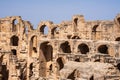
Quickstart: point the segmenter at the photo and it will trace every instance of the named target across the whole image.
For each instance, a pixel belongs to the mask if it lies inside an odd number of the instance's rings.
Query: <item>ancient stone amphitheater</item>
[[[40,22],[37,28],[38,29],[33,29],[33,27],[29,21],[25,21],[19,16],[13,16],[4,18],[0,18],[0,80],[120,80],[120,14],[119,14],[112,20],[105,20],[87,21],[85,20],[83,15],[74,15],[70,21],[64,21],[59,24],[54,24],[53,22],[49,21],[44,21]]]

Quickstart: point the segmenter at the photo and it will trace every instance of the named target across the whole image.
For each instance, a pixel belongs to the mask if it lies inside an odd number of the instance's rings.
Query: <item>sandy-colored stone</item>
[[[41,21],[35,30],[34,30],[32,25],[29,21],[21,20],[23,19],[19,16],[13,16],[4,18],[0,18],[0,80],[65,80],[71,80],[120,80],[120,14],[119,14],[113,19],[115,20],[105,20],[87,21],[85,20],[83,15],[74,15],[70,21],[64,21],[59,24],[55,24],[51,21]]]

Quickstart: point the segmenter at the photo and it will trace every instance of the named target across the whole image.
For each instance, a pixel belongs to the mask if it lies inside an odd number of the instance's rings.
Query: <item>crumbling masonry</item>
[[[0,80],[67,80],[65,79],[74,80],[120,80],[120,14],[118,14],[115,18],[115,19],[110,21],[108,20],[86,21],[83,15],[77,15],[73,16],[71,21],[64,21],[60,24],[54,24],[53,22],[49,21],[43,21],[38,25],[37,29],[34,29],[29,21],[25,21],[19,16],[15,16],[3,18],[0,19]]]

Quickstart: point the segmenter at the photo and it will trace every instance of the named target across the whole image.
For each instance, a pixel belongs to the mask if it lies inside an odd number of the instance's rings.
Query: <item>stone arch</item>
[[[45,77],[47,74],[47,62],[48,64],[51,60],[52,62],[53,56],[53,48],[51,44],[49,43],[51,42],[46,41],[41,43],[39,48],[40,50],[39,49],[40,52],[39,53],[40,65],[40,69],[39,73],[40,71],[40,76],[43,77]]]
[[[53,22],[49,21],[44,21],[40,23],[37,30],[39,30],[37,31],[44,35],[46,35],[51,34],[51,30],[53,25]],[[46,28],[48,29],[45,29]]]
[[[36,52],[37,54],[37,36],[35,35],[31,37],[30,42],[30,54],[28,55],[33,56]]]
[[[56,63],[57,61],[58,69],[59,70],[61,70],[64,66],[65,62],[64,58],[60,57],[58,59],[57,57]]]
[[[12,54],[13,55],[17,55],[17,51],[14,49],[11,50]]]
[[[97,31],[97,29],[99,25],[94,25],[92,29],[93,30],[91,31],[96,33]]]
[[[108,46],[105,44],[101,45],[98,47],[98,52],[104,54],[109,54],[108,51]]]
[[[75,18],[74,21],[75,26],[78,26],[78,18]]]
[[[63,53],[71,53],[71,47],[68,41],[66,41],[60,45],[60,49],[61,49]]]
[[[52,28],[51,33],[54,37],[56,31],[57,34],[59,30],[59,27],[54,27],[55,28]]]
[[[53,48],[51,44],[49,44],[51,43],[47,41],[40,44],[40,50],[43,55],[45,60],[48,62],[48,61],[52,61],[53,57]]]
[[[82,43],[78,45],[78,51],[82,53],[80,54],[87,54],[89,52],[89,48],[87,44],[83,43]]]
[[[19,42],[19,40],[18,36],[14,35],[13,35],[10,40],[11,46],[18,46]]]
[[[42,25],[40,29],[40,32],[45,35],[47,35],[49,32],[49,27],[46,25]]]
[[[116,41],[120,41],[120,37],[118,37],[114,40]]]
[[[23,33],[29,34],[28,33],[33,30],[33,28],[30,22],[28,21],[24,21],[25,24],[24,31]]]
[[[18,27],[17,29],[18,20],[17,19],[13,19],[12,24],[12,32],[13,32],[17,31]]]

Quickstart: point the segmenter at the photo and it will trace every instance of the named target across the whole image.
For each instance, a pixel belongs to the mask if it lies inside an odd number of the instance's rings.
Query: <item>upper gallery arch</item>
[[[42,21],[44,22],[40,22],[40,24],[38,26],[37,31],[44,35],[50,34],[51,32],[51,30],[53,26],[53,22],[49,21]]]

